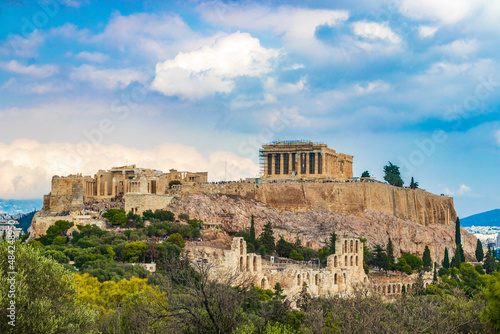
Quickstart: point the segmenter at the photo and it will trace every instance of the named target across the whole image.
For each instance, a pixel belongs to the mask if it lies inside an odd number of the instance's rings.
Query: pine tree
[[[298,250],[302,248],[302,244],[300,239],[299,238],[297,234],[294,244],[295,249]]]
[[[461,240],[460,225],[460,221],[458,217],[457,217],[455,229],[455,239],[456,245],[457,245],[461,244]]]
[[[425,249],[424,251],[422,261],[423,259],[423,265],[424,271],[430,271],[432,267],[432,261],[431,257],[430,250],[427,245],[426,247],[425,245]]]
[[[329,253],[331,254],[335,254],[336,248],[335,250],[335,246],[337,238],[337,234],[334,232],[332,232],[330,236]]]
[[[460,253],[461,245],[459,244],[456,249],[453,258],[452,257],[451,267],[460,268],[460,264],[462,263],[462,258]]]
[[[446,247],[445,250],[443,262],[443,267],[447,269],[450,267],[450,263],[449,258],[448,250]]]
[[[265,249],[266,254],[273,254],[275,250],[275,239],[274,237],[273,230],[271,222],[268,222],[264,227],[263,231],[260,236],[260,241],[262,245]]]
[[[478,239],[475,253],[477,261],[480,262],[484,259],[484,253],[482,244],[479,239]]]
[[[374,254],[373,264],[377,267],[386,271],[388,270],[390,265],[386,252],[383,247],[379,245],[375,245],[375,248],[373,252]]]
[[[256,249],[256,237],[254,221],[254,215],[252,215],[251,218],[251,222],[249,239],[249,243],[251,243]]]
[[[437,278],[437,262],[434,262],[434,266],[433,281],[435,283],[437,283],[438,279]]]
[[[483,267],[487,274],[491,274],[492,273],[497,269],[497,264],[492,250],[489,245],[488,248],[486,255],[484,259],[484,263]]]
[[[419,185],[418,182],[415,182],[413,177],[411,178],[410,187],[412,189],[417,189]]]
[[[391,267],[392,266],[393,266],[395,262],[395,260],[393,246],[390,236],[387,245],[387,259]]]
[[[465,261],[465,256],[464,251],[461,243],[460,245],[459,243],[458,247],[460,258],[460,263],[464,263]]]

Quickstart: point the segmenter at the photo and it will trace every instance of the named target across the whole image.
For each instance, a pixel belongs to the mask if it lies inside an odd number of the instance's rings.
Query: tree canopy
[[[392,164],[389,160],[388,165],[384,166],[384,180],[388,182],[391,185],[401,187],[403,186],[404,182],[401,177],[399,168],[398,166],[393,164]]]

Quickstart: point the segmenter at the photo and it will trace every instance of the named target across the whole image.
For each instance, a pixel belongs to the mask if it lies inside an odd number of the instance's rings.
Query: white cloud
[[[242,158],[231,152],[216,151],[206,157],[202,155],[193,147],[171,143],[165,143],[150,149],[144,150],[133,149],[120,145],[101,145],[58,143],[40,143],[36,141],[24,139],[18,139],[10,144],[0,143],[0,182],[2,186],[0,190],[0,198],[39,198],[50,191],[50,180],[53,175],[65,175],[77,173],[94,174],[97,170],[122,165],[135,163],[140,167],[152,168],[167,171],[171,168],[193,171],[208,171],[210,180],[222,180],[224,176],[224,166],[227,160],[227,180],[234,180],[255,175],[258,171],[258,166],[250,159]]]
[[[107,61],[109,58],[110,57],[106,55],[98,52],[88,52],[84,51],[77,54],[76,57],[77,58],[85,60],[92,62],[101,63]]]
[[[385,24],[374,22],[361,21],[353,23],[353,32],[357,35],[368,39],[373,40],[379,39],[387,41],[394,44],[398,44],[401,42],[401,38],[395,33]]]
[[[462,195],[471,191],[472,189],[464,184],[461,184],[457,193],[459,194],[457,195]]]
[[[264,119],[266,123],[264,124],[266,128],[277,129],[285,127],[288,128],[303,127],[307,127],[311,124],[310,120],[305,117],[299,113],[298,108],[293,107],[291,108],[286,108],[276,109],[268,112],[266,118]]]
[[[369,83],[362,85],[357,83],[354,87],[354,91],[359,94],[366,94],[384,92],[388,91],[391,87],[389,84],[381,80],[379,80],[372,82],[367,82]]]
[[[402,0],[399,6],[400,12],[406,16],[418,20],[430,20],[437,21],[443,24],[451,24],[460,21],[469,15],[475,6],[475,2],[470,0],[442,0],[438,1],[432,0]]]
[[[21,74],[30,75],[37,77],[43,78],[51,76],[58,72],[58,67],[54,65],[42,65],[38,66],[36,65],[32,65],[26,66],[21,64],[15,60],[11,60],[13,61],[0,63],[0,69],[2,69],[9,72]]]
[[[455,57],[468,58],[472,54],[476,53],[479,46],[477,40],[467,40],[469,41],[461,40],[457,40],[453,42],[445,45],[437,47],[436,49],[441,52],[449,55]]]
[[[500,130],[497,130],[494,134],[495,137],[497,141],[497,144],[500,145]]]
[[[433,37],[437,31],[438,29],[438,27],[426,26],[420,26],[419,29],[419,34],[421,38]]]
[[[24,37],[17,35],[9,35],[4,43],[0,45],[0,54],[22,57],[35,57],[37,54],[37,49],[44,43],[45,39],[44,35],[37,30],[34,31],[34,32]]]
[[[271,70],[271,60],[280,54],[276,49],[267,49],[261,46],[259,40],[246,33],[237,32],[232,34],[219,37],[211,45],[207,45],[196,51],[185,53],[179,53],[175,58],[156,64],[156,76],[152,84],[152,88],[166,95],[172,96],[176,95],[187,98],[200,98],[219,93],[228,93],[232,91],[235,85],[233,79],[239,76],[246,76],[259,77]]]
[[[74,80],[83,81],[92,83],[95,87],[109,89],[124,88],[134,81],[140,82],[144,82],[147,76],[146,74],[132,69],[98,69],[91,65],[84,64],[79,67],[73,68],[73,69],[69,77]]]

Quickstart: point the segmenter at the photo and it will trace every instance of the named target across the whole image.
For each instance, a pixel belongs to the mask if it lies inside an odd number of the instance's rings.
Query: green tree
[[[58,236],[54,238],[52,242],[53,245],[65,245],[67,242],[67,237],[62,236]]]
[[[373,265],[379,268],[387,271],[389,268],[390,264],[388,259],[387,254],[383,247],[380,245],[375,245],[375,248],[373,252],[374,256],[373,263]]]
[[[407,264],[411,266],[411,268],[415,271],[420,271],[421,268],[422,270],[423,264],[423,260],[418,257],[414,255],[410,254],[406,253],[408,254],[403,254],[402,257],[406,260]]]
[[[52,259],[42,256],[39,249],[15,243],[15,249],[14,254],[9,254],[9,243],[0,243],[0,297],[0,318],[0,332],[5,334],[14,333],[94,333],[93,329],[97,314],[93,311],[80,303],[74,298],[76,291],[69,271]],[[10,316],[11,301],[15,301],[15,327],[8,324],[14,318]],[[8,297],[10,294],[11,278],[15,280],[15,297]],[[16,272],[16,275],[8,274],[8,272]],[[11,260],[13,255],[16,260]]]
[[[415,182],[413,177],[411,178],[410,187],[412,189],[417,189],[419,186],[418,182]]]
[[[395,186],[402,187],[404,183],[402,179],[401,178],[399,167],[397,165],[393,165],[390,161],[388,165],[384,166],[384,180],[386,181],[391,185]]]
[[[446,247],[445,249],[443,262],[442,264],[444,268],[448,269],[450,267],[450,263],[449,258],[448,250]]]
[[[437,275],[437,262],[434,262],[434,267],[433,278],[433,282],[436,283],[437,283],[438,280]]]
[[[109,209],[109,210],[102,214],[102,216],[108,220],[108,221],[114,225],[119,225],[126,224],[128,220],[126,215],[125,210],[119,209]]]
[[[481,314],[481,318],[489,324],[493,328],[498,332],[500,332],[500,276],[500,272],[496,272],[486,278],[486,296],[488,300],[488,304],[485,310]]]
[[[389,263],[389,268],[393,266],[395,262],[394,252],[393,245],[391,238],[389,236],[389,238],[386,249],[387,255],[387,259]]]
[[[294,244],[294,248],[297,250],[300,250],[298,249],[302,248],[302,243],[299,237],[298,236],[297,234]]]
[[[169,187],[170,190],[173,187],[171,186],[177,185],[181,185],[181,181],[179,180],[174,180],[170,181],[168,185]]]
[[[494,272],[497,268],[497,264],[494,257],[493,252],[489,245],[488,244],[488,249],[486,255],[484,259],[484,269],[488,275]]]
[[[424,271],[430,271],[432,267],[432,261],[431,257],[430,250],[426,244],[422,259],[423,261],[423,267]]]
[[[413,272],[413,270],[411,266],[407,264],[407,263],[404,257],[400,257],[399,259],[398,257],[398,261],[394,266],[394,268],[399,271],[406,273],[406,274],[411,275]]]
[[[304,257],[294,249],[294,250],[291,251],[289,257],[291,259],[302,261],[304,260]]]
[[[362,179],[363,178],[367,177],[365,178],[367,178],[371,177],[369,171],[367,170],[365,171],[361,174]]]
[[[138,260],[144,253],[144,252],[147,248],[147,244],[143,242],[139,241],[137,242],[133,242],[127,243],[123,251],[123,260],[127,260],[131,263],[132,263]]]
[[[480,262],[484,259],[484,256],[483,247],[481,242],[478,238],[477,242],[476,249],[475,253],[477,261]]]
[[[275,240],[272,226],[271,222],[268,222],[264,227],[264,228],[260,236],[260,242],[265,249],[266,254],[270,254],[274,253],[275,249]]]
[[[331,254],[335,254],[336,250],[336,245],[337,235],[334,230],[330,235],[329,242],[329,253]]]
[[[166,242],[174,244],[181,248],[184,248],[186,244],[186,242],[179,233],[174,233],[167,238]]]
[[[291,251],[292,251],[295,249],[293,244],[284,240],[282,235],[276,244],[276,252],[277,252],[279,256],[288,258],[290,255]]]
[[[250,233],[248,242],[251,243],[256,249],[256,236],[254,220],[254,215],[251,216]]]
[[[455,228],[455,241],[456,245],[462,244],[461,243],[461,238],[460,225],[460,221],[458,217],[457,218]]]

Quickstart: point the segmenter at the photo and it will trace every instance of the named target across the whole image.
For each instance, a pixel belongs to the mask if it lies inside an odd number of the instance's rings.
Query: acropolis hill
[[[247,228],[252,214],[256,217],[256,227],[258,232],[267,221],[272,221],[278,229],[282,224],[282,234],[292,241],[298,236],[312,246],[321,247],[329,233],[334,230],[341,235],[367,238],[370,244],[385,244],[390,235],[394,243],[396,253],[405,252],[421,255],[426,245],[430,247],[433,259],[438,260],[443,256],[445,246],[454,250],[454,223],[457,217],[452,197],[435,195],[422,190],[396,187],[370,179],[355,179],[352,175],[353,156],[336,152],[325,145],[305,142],[281,142],[263,146],[260,153],[263,170],[262,179],[231,182],[207,182],[207,172],[179,172],[173,169],[168,174],[155,170],[139,168],[134,165],[101,170],[93,176],[73,175],[66,177],[53,176],[51,193],[44,197],[44,207],[35,217],[32,224],[32,238],[44,233],[46,228],[62,217],[53,215],[64,213],[67,220],[80,224],[93,223],[88,215],[81,214],[86,207],[84,203],[121,203],[125,210],[140,214],[146,210],[167,209],[177,214],[186,213],[207,223],[221,224],[225,231],[232,232]],[[474,258],[475,238],[463,230],[464,250],[469,258]],[[179,181],[180,185],[168,186],[173,179]],[[98,226],[105,226],[103,219],[97,216],[91,219],[102,219]]]

